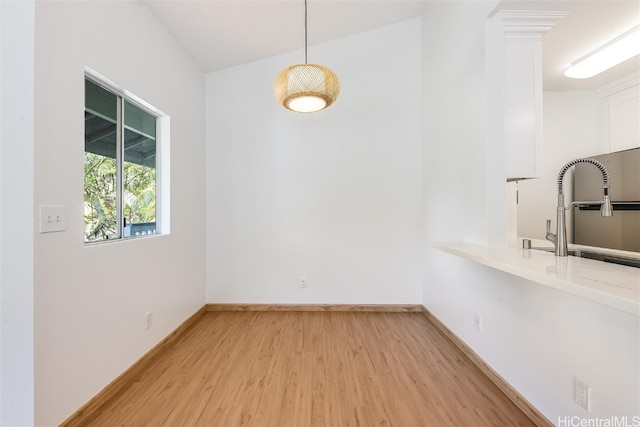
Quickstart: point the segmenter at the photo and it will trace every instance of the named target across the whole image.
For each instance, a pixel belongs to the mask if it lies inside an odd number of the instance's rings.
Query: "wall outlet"
[[[475,329],[481,332],[482,330],[482,319],[480,315],[476,313],[475,315],[474,313],[474,325]]]
[[[300,288],[307,288],[308,286],[307,278],[305,276],[301,276],[300,279]]]
[[[591,411],[590,386],[582,380],[576,377],[575,380],[575,394],[574,398],[576,402],[582,407],[589,412]]]
[[[144,330],[148,330],[151,328],[152,324],[152,312],[150,311],[144,314],[144,326],[145,324]]]

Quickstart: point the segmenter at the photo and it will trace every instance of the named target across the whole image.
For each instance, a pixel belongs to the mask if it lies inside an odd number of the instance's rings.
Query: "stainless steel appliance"
[[[640,252],[640,148],[591,157],[604,165],[609,173],[610,194],[614,215],[610,218],[602,218],[599,211],[601,205],[587,203],[578,205],[574,210],[574,243],[584,245]],[[584,164],[576,164],[574,178],[574,201],[581,201],[601,200],[602,196],[602,176],[599,170]]]

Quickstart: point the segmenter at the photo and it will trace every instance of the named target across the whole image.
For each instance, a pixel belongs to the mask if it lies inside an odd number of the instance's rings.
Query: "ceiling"
[[[563,71],[574,62],[632,28],[640,24],[640,1],[609,0],[603,1],[586,0],[560,1],[522,1],[510,0],[501,2],[501,8],[507,9],[562,10],[571,12],[542,37],[543,64],[543,82],[545,90],[593,90],[640,70],[640,57],[637,56],[615,67],[589,79],[571,79],[564,76]]]
[[[298,0],[141,0],[158,18],[190,54],[203,71],[210,72],[300,49],[304,46],[304,1]],[[535,0],[505,0],[500,5],[500,9],[555,10],[572,12],[543,37],[543,77],[545,90],[593,90],[607,83],[640,70],[640,59],[636,57],[598,76],[584,80],[571,80],[561,74],[567,66],[602,44],[640,23],[640,0],[565,0],[557,1]],[[308,0],[308,42],[310,46],[415,17],[427,12],[435,0]]]

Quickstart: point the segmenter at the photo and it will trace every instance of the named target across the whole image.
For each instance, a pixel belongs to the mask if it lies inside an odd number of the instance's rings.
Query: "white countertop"
[[[459,256],[502,271],[600,303],[635,315],[640,317],[640,268],[626,266],[605,262],[571,256],[565,257],[556,257],[553,253],[534,249],[510,248],[492,248],[464,243],[434,243],[433,247],[448,253]]]

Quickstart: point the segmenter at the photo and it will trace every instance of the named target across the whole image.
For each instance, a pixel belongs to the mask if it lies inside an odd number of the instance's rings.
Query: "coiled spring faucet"
[[[580,158],[569,162],[562,167],[557,178],[558,192],[557,221],[555,234],[551,233],[551,220],[547,220],[547,226],[546,239],[555,244],[555,256],[568,256],[568,247],[566,235],[566,220],[565,211],[579,204],[600,204],[600,214],[604,217],[609,217],[613,216],[613,210],[611,204],[609,192],[609,174],[603,164],[592,158]],[[573,202],[565,208],[564,203],[563,181],[565,173],[573,166],[579,163],[588,163],[594,165],[601,171],[603,179],[603,200],[592,202]]]

